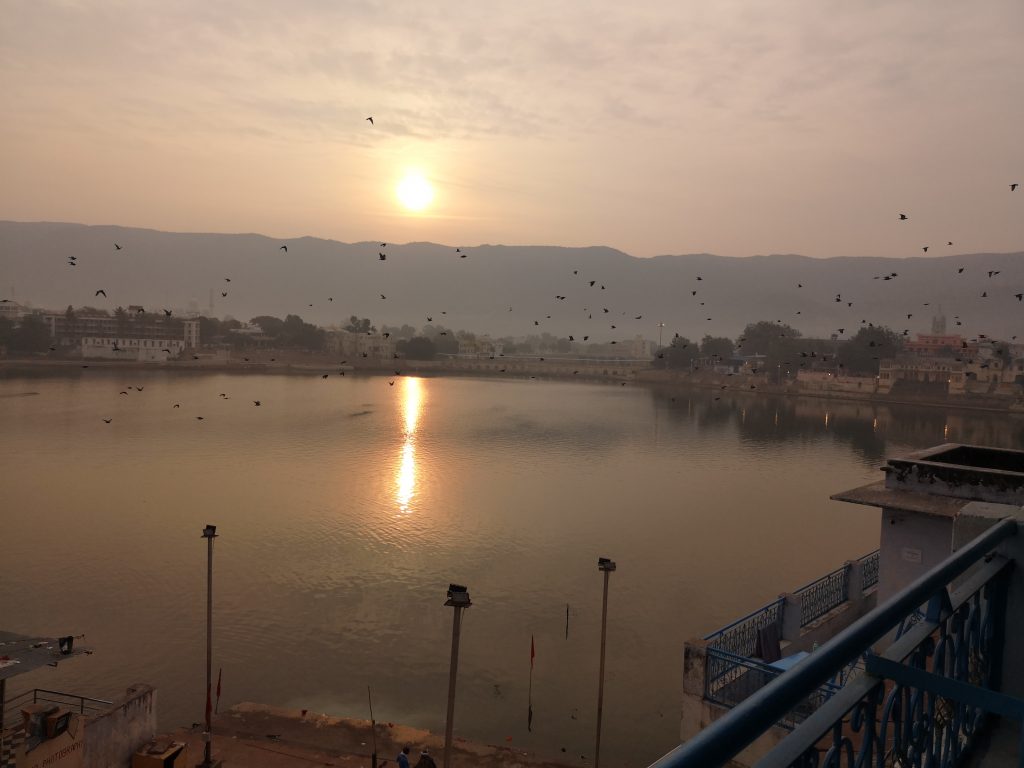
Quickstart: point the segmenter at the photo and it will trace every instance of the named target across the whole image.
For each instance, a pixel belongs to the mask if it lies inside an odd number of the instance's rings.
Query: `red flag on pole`
[[[216,690],[216,703],[215,712],[219,713],[219,702],[221,695],[221,688],[222,668],[219,668],[218,674],[218,678]]]
[[[530,653],[531,667],[531,671],[534,666],[535,651],[534,638],[531,634],[531,649]]]

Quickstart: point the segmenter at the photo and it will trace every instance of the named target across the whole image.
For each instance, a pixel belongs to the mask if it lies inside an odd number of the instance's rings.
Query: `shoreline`
[[[444,736],[429,731],[384,721],[371,722],[365,719],[340,717],[309,711],[248,702],[242,702],[213,717],[213,757],[235,765],[245,765],[257,768],[290,768],[294,766],[369,766],[376,745],[378,768],[397,765],[396,756],[405,744],[413,746],[410,763],[414,765],[422,748],[427,748],[439,764],[443,754]],[[452,765],[461,768],[576,768],[590,764],[586,757],[566,755],[559,761],[511,744],[501,745],[479,743],[455,736],[452,745]],[[190,766],[203,753],[202,727],[179,729],[160,738],[171,738],[188,744]]]
[[[406,375],[410,373],[426,377],[472,377],[517,380],[530,378],[546,380],[600,382],[617,385],[630,384],[646,386],[659,391],[683,391],[718,392],[751,396],[765,395],[867,403],[875,405],[940,408],[1024,417],[1024,407],[1014,408],[1015,401],[996,402],[966,394],[955,399],[910,399],[866,392],[828,391],[800,387],[795,381],[785,385],[772,384],[759,377],[748,376],[738,379],[719,374],[689,376],[658,371],[632,361],[597,361],[552,359],[544,362],[513,359],[503,362],[481,359],[461,362],[399,360],[401,373],[392,365],[335,363],[308,355],[283,360],[246,362],[219,360],[156,362],[68,359],[0,359],[0,379],[21,374],[69,372],[85,368],[105,371],[120,370],[243,375],[253,373],[301,376],[330,374],[359,375]],[[751,380],[757,391],[749,390]]]

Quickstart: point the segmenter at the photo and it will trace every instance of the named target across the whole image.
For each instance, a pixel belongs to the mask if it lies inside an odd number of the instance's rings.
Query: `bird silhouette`
[[[283,245],[279,247],[280,250],[284,250],[287,254],[288,250],[288,249],[287,245]]]
[[[112,422],[112,418],[103,418],[104,423],[108,424]]]
[[[106,290],[100,289],[96,291],[94,295],[97,296],[103,295],[106,299],[107,295],[105,291]]]
[[[221,296],[223,297],[227,297],[228,293],[226,292],[221,292]],[[312,306],[311,304],[310,306]]]
[[[229,283],[231,282],[231,279],[227,277],[225,277],[224,280]]]
[[[122,248],[123,247],[116,243],[114,243],[115,250],[121,250]]]
[[[383,252],[379,252],[378,256],[380,261],[384,261],[386,260],[386,256]]]
[[[172,407],[175,409],[180,408],[180,403],[175,403]]]
[[[364,119],[372,124],[370,125],[374,125],[374,118],[371,116],[368,117]]]
[[[204,417],[202,416],[195,416],[196,420],[204,420]]]
[[[929,246],[926,246],[922,247],[923,252],[927,252],[929,248]]]
[[[261,406],[261,401],[257,400],[255,400],[254,402],[253,400],[254,406],[258,407]]]
[[[172,310],[164,309],[163,308],[164,315],[168,317],[172,316]]]
[[[1016,190],[1019,185],[1018,183],[1013,183],[1009,184],[1011,192]]]
[[[908,216],[905,214],[901,213],[899,214],[899,218],[902,222],[903,221],[908,219]]]

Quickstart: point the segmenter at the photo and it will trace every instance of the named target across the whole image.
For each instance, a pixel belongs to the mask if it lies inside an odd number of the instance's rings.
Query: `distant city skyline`
[[[532,0],[510,6],[445,7],[419,3],[241,2],[208,3],[14,2],[6,3],[0,57],[8,115],[0,126],[6,182],[0,190],[0,219],[110,224],[192,232],[259,232],[283,239],[309,235],[342,241],[435,242],[464,246],[492,243],[575,246],[606,245],[639,256],[689,253],[897,257],[1022,250],[1024,230],[1024,179],[1024,70],[1019,61],[1024,5],[1014,0],[965,5],[911,0],[890,3],[693,1],[553,5]]]

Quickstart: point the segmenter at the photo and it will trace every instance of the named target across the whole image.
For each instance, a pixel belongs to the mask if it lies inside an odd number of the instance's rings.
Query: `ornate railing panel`
[[[758,660],[741,657],[718,649],[708,648],[706,654],[705,698],[718,704],[730,708],[734,707],[780,676],[784,671]],[[840,690],[840,686],[828,682],[813,691],[802,701],[779,719],[777,725],[791,730],[808,717],[827,700]]]
[[[877,550],[859,559],[861,567],[861,588],[864,592],[878,583],[879,573],[879,558],[880,552]]]
[[[782,742],[758,763],[756,768],[947,768],[957,765],[974,740],[988,711],[1024,719],[1024,702],[997,693],[1000,652],[1004,642],[1005,583],[1014,561],[992,552],[1003,540],[1017,535],[1017,522],[1009,519],[1001,521],[827,642],[804,660],[736,705],[729,713],[655,763],[655,768],[713,768],[728,762],[852,661],[867,653],[864,673],[855,676],[804,720]],[[926,602],[929,606],[924,618],[911,627],[880,656],[871,655],[871,647]],[[956,580],[975,565],[965,581]]]
[[[849,578],[850,568],[848,564],[795,591],[801,600],[801,615],[800,626],[804,627],[811,623],[848,600],[849,596]]]
[[[708,647],[725,651],[739,657],[753,657],[756,652],[759,632],[766,626],[777,623],[781,631],[783,599],[780,598],[705,637]]]

